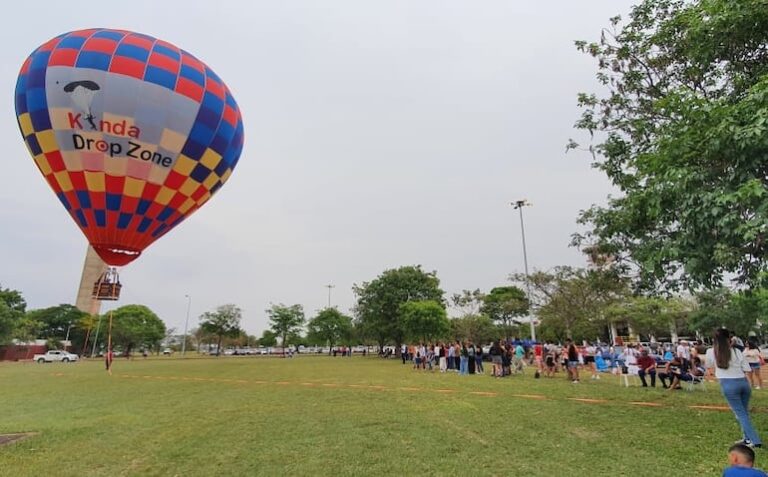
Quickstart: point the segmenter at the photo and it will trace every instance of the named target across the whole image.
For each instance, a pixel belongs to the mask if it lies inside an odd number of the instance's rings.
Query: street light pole
[[[184,334],[182,346],[182,359],[185,355],[186,345],[188,328],[188,324],[190,312],[192,298],[189,294],[184,296],[187,298],[188,303],[184,330]]]
[[[96,347],[97,345],[100,328],[101,323],[102,319],[102,315],[99,315],[99,318],[96,331],[94,340],[91,355],[92,359],[95,355]]]
[[[328,308],[331,308],[331,291],[335,286],[336,285],[329,284],[324,286],[327,288],[328,288]]]
[[[529,275],[526,244],[523,214],[523,207],[533,205],[525,199],[521,199],[511,203],[512,206],[519,211],[520,222],[521,226],[522,242],[523,251],[527,293],[529,301],[529,319],[531,334],[531,338],[534,342],[536,340],[534,320],[532,315],[530,312],[531,300],[531,296]]]
[[[70,332],[72,326],[72,322],[69,322],[66,335],[65,342],[65,351],[68,351],[69,344],[69,340]]]

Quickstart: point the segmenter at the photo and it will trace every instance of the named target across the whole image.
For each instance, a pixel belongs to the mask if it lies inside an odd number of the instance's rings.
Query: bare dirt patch
[[[0,446],[6,445],[26,439],[38,434],[34,432],[28,432],[26,433],[18,433],[4,434],[0,434]]]

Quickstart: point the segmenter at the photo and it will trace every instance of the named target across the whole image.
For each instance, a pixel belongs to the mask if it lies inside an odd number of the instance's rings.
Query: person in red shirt
[[[543,348],[542,344],[538,343],[534,345],[534,355],[535,361],[537,368],[540,372],[542,371],[543,357]]]
[[[647,350],[643,350],[640,356],[637,360],[637,365],[639,369],[638,374],[642,382],[642,387],[648,387],[645,377],[650,374],[651,382],[651,387],[655,387],[656,377],[656,362],[654,358],[650,356]]]

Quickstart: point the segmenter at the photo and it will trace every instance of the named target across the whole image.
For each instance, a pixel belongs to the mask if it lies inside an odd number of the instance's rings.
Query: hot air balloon
[[[123,266],[135,260],[148,246],[167,233],[209,200],[229,178],[238,161],[243,145],[243,124],[238,106],[226,85],[210,68],[190,54],[167,42],[142,34],[122,30],[89,29],[65,33],[41,45],[24,62],[17,80],[15,102],[18,124],[29,151],[39,169],[56,195],[104,262],[112,266]]]

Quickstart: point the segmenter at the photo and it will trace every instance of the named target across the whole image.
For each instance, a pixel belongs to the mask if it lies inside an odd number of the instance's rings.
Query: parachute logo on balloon
[[[96,92],[100,90],[99,85],[92,81],[85,80],[87,81],[74,81],[69,83],[63,88],[64,92],[71,94],[72,101],[78,106],[82,112],[87,114],[85,118],[91,126],[93,130],[97,129],[91,110],[91,103]]]
[[[91,29],[66,33],[47,42],[35,50],[23,64],[17,81],[15,103],[19,127],[34,161],[56,195],[102,259],[111,266],[123,266],[136,259],[148,246],[171,230],[208,201],[229,178],[238,161],[243,145],[243,126],[239,108],[228,88],[210,68],[190,54],[169,43],[146,35],[122,30]]]

